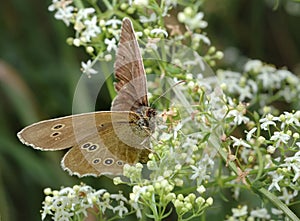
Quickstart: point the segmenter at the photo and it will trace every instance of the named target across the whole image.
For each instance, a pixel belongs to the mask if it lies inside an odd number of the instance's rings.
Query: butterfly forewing
[[[112,104],[112,110],[119,111],[129,110],[134,111],[138,110],[139,107],[144,106],[149,106],[147,96],[147,88],[145,72],[143,63],[141,55],[137,41],[135,35],[131,21],[127,18],[125,18],[122,24],[120,40],[117,52],[116,59],[114,67],[115,72],[115,76],[118,81],[115,85],[115,88],[118,93]]]
[[[49,150],[57,150],[69,148],[75,145],[77,140],[81,140],[87,136],[97,133],[97,123],[105,124],[111,121],[111,112],[96,112],[94,113],[89,113],[74,115],[42,121],[31,125],[25,128],[18,133],[18,138],[25,144],[31,146],[36,149]],[[128,114],[124,117],[124,121],[128,118]]]

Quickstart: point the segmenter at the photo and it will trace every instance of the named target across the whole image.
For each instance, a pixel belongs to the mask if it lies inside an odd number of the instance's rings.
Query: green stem
[[[258,181],[262,175],[264,168],[264,166],[262,154],[259,147],[255,145],[254,148],[257,155],[259,165],[258,172],[254,181],[254,183],[257,179]]]
[[[79,9],[85,8],[84,7],[84,5],[82,1],[80,0],[74,0],[74,5]]]
[[[219,140],[216,134],[215,133],[211,133],[210,137],[208,142],[209,142],[210,146],[211,145],[218,150],[219,155],[220,154],[224,161],[225,163],[227,160],[227,155],[228,153],[221,148],[221,144],[218,143],[218,139]],[[234,162],[230,161],[229,160],[228,165],[232,171],[234,171],[235,174],[238,174],[238,171],[236,166]]]
[[[285,204],[281,201],[273,194],[264,188],[261,188],[257,190],[268,199],[278,208],[284,212],[291,220],[296,221],[300,221],[300,219],[288,208],[286,204]]]
[[[103,2],[107,8],[109,12],[110,11],[114,9],[112,5],[111,5],[109,1],[105,0],[103,0]]]
[[[109,94],[112,100],[116,95],[116,92],[114,86],[113,78],[109,76],[111,76],[111,71],[112,71],[109,67],[113,65],[110,63],[107,64],[104,64],[100,66],[102,67],[101,70],[102,70],[105,77],[106,78],[105,83],[107,87]]]

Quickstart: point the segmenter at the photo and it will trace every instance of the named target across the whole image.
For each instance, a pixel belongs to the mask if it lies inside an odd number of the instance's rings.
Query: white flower
[[[235,80],[232,82],[238,84],[238,82],[241,77],[241,73],[232,71],[228,71],[220,70],[218,73],[219,77],[220,77],[222,82],[227,82],[229,80]]]
[[[287,134],[282,131],[279,132],[277,131],[273,133],[275,134],[271,136],[270,140],[276,141],[276,146],[277,148],[280,144],[281,143],[287,144],[290,139],[290,135]]]
[[[234,109],[235,110],[230,110],[227,116],[227,118],[229,118],[233,116],[234,118],[233,122],[235,125],[239,125],[243,123],[245,124],[245,123],[249,122],[249,118],[244,116],[244,114],[243,113],[239,111]]]
[[[82,72],[88,75],[89,77],[89,75],[98,73],[99,72],[92,68],[93,64],[94,65],[91,60],[88,60],[86,63],[82,62],[81,63],[82,68]]]
[[[48,6],[48,10],[51,11],[53,11],[57,9],[58,7],[58,0],[53,0],[51,5]]]
[[[83,9],[79,9],[76,15],[75,23],[74,25],[74,29],[79,32],[81,32],[85,27],[84,23],[85,23],[86,20],[88,20],[89,16],[90,15],[94,13],[95,11],[95,9],[93,8],[81,8]]]
[[[110,26],[114,29],[118,29],[119,25],[123,24],[122,23],[122,21],[118,19],[112,18],[114,19],[111,19],[107,21],[106,21],[105,25],[108,26]]]
[[[275,125],[277,124],[273,121],[276,121],[278,118],[271,115],[272,114],[267,114],[265,118],[260,119],[259,121],[261,124],[261,128],[264,130],[268,130],[270,125],[276,126]]]
[[[156,29],[152,29],[150,32],[150,34],[157,35],[155,36],[162,34],[166,36],[164,37],[168,37],[168,33],[164,30],[159,28],[154,28]]]
[[[52,0],[52,4],[48,7],[48,10],[51,11],[58,10],[60,8],[64,8],[73,2],[71,1],[73,0]]]
[[[106,54],[104,57],[105,61],[111,61],[112,59],[112,55],[110,54]]]
[[[247,98],[251,99],[252,97],[253,99],[253,94],[252,94],[250,86],[247,85],[243,87],[236,87],[237,91],[239,94],[239,99],[240,101],[244,101]]]
[[[208,23],[206,21],[202,20],[204,16],[204,14],[203,12],[199,12],[194,16],[187,15],[185,12],[184,16],[186,17],[183,17],[183,15],[179,13],[178,15],[180,18],[181,16],[180,21],[185,23],[189,28],[193,30],[197,28],[199,28],[203,29],[207,27]]]
[[[214,198],[210,197],[206,199],[206,202],[210,207],[213,203],[213,199]]]
[[[281,72],[279,69],[279,71],[275,69],[271,72],[273,79],[274,77],[274,87],[277,88],[281,88],[283,82],[285,81],[287,76],[284,74],[283,73],[285,72]]]
[[[284,120],[282,125],[281,126],[282,130],[285,126],[285,125],[289,125],[293,124],[297,126],[300,126],[300,123],[298,118],[297,115],[289,112],[284,112]]]
[[[95,9],[93,8],[81,8],[83,9],[79,9],[76,15],[76,21],[81,21],[83,19],[87,19],[89,15],[94,13],[95,11]]]
[[[197,165],[199,166],[197,167],[193,165],[189,166],[193,169],[193,175],[189,178],[192,180],[194,180],[198,178],[203,177],[201,178],[207,177],[205,167],[204,169],[201,165]]]
[[[244,66],[244,71],[247,72],[252,71],[257,73],[260,72],[261,68],[262,68],[263,64],[260,60],[249,60]]]
[[[210,39],[206,36],[202,34],[194,33],[193,32],[193,37],[191,38],[196,39],[202,40],[205,44],[210,45],[211,44]]]
[[[81,43],[80,39],[76,38],[74,39],[73,40],[73,45],[77,47],[79,47]]]
[[[214,166],[214,162],[210,157],[208,154],[204,154],[206,155],[201,159],[202,160],[197,162],[196,166],[192,165],[189,166],[193,169],[193,173],[191,177],[189,178],[192,180],[197,180],[198,184],[200,184],[202,180],[208,179],[209,177],[209,175],[207,173],[208,168],[212,168]]]
[[[139,19],[141,23],[147,23],[156,21],[157,17],[158,16],[154,13],[151,13],[150,17],[148,18],[144,16],[140,16],[140,19]]]
[[[256,132],[257,128],[255,127],[253,128],[247,133],[246,138],[247,141],[250,141],[254,132]]]
[[[141,195],[147,191],[148,187],[149,186],[145,186],[141,187],[139,186],[135,186],[133,187],[133,191],[130,195],[130,199],[134,202],[136,203],[138,202]]]
[[[281,200],[285,202],[285,204],[287,204],[288,205],[292,199],[296,198],[294,197],[298,195],[298,191],[296,190],[294,190],[294,193],[288,192],[286,187],[281,188],[283,189],[282,195],[278,197]]]
[[[247,83],[251,89],[251,90],[254,94],[257,93],[258,89],[258,85],[256,81],[255,83],[255,81],[251,79],[247,79]],[[253,95],[252,96],[253,98]]]
[[[268,214],[268,211],[264,208],[260,209],[259,209],[251,211],[250,215],[253,217],[262,218],[260,219],[265,219],[269,220],[270,218],[270,214]]]
[[[283,97],[287,102],[291,102],[295,97],[296,99],[298,94],[299,96],[299,90],[295,90],[288,86],[284,86],[282,89],[281,87],[279,92],[278,90],[278,95]]]
[[[124,214],[128,213],[128,209],[124,206],[124,202],[122,201],[119,202],[121,203],[117,206],[113,208],[113,209],[114,214],[117,210],[118,211],[118,215],[121,217],[123,217]]]
[[[264,89],[273,88],[279,88],[280,86],[280,85],[277,78],[275,74],[266,70],[267,71],[262,71],[262,73],[260,73],[257,77],[257,79],[261,81],[262,83],[262,85]]]
[[[51,188],[45,188],[44,191],[45,196],[46,195],[50,195],[52,192]]]
[[[112,210],[113,210],[113,206],[111,204],[111,200],[109,196],[109,193],[105,193],[102,197],[102,200],[98,203],[98,207],[99,206],[101,211],[102,211],[104,214],[107,209]],[[104,195],[107,194],[107,196]]]
[[[234,141],[233,146],[238,146],[236,147],[243,146],[247,148],[249,148],[252,146],[250,145],[244,141],[244,140],[240,138],[240,139],[235,138],[234,136],[230,136],[233,140]]]
[[[231,210],[233,214],[234,217],[241,217],[247,215],[248,211],[246,210],[248,210],[247,205],[242,206],[244,207],[238,208],[232,208]]]
[[[122,192],[117,193],[119,194],[111,194],[111,199],[114,199],[118,201],[122,201],[127,202],[127,198],[122,194]]]
[[[54,16],[57,20],[62,20],[68,27],[70,23],[73,16],[73,12],[74,8],[73,6],[67,6],[69,7],[59,8],[58,9]]]
[[[75,214],[71,213],[70,213],[64,210],[58,209],[60,210],[58,210],[54,213],[53,220],[58,221],[67,221],[72,220],[72,216]]]
[[[115,50],[116,52],[117,49],[116,40],[117,39],[113,38],[110,40],[106,38],[104,41],[104,42],[107,46],[107,51],[110,52],[111,50]]]
[[[141,208],[140,208],[138,203],[133,201],[134,202],[130,202],[130,204],[132,207],[136,212],[136,216],[138,219],[142,218],[142,215]]]
[[[74,188],[66,187],[64,188],[59,191],[59,195],[71,195],[69,194],[74,195],[75,193],[76,192],[72,189]]]
[[[288,157],[284,160],[286,162],[280,166],[287,167],[287,168],[290,172],[292,168],[294,173],[295,174],[293,180],[293,182],[295,182],[299,179],[300,175],[300,151],[296,152],[294,156]]]
[[[87,196],[88,198],[88,202],[91,202],[98,205],[98,204],[102,204],[100,203],[105,192],[106,194],[107,190],[103,189],[100,189],[98,190],[97,191],[92,193],[91,195]]]
[[[44,204],[42,213],[41,217],[42,215],[42,220],[44,220],[48,214],[51,215],[53,214],[52,209],[52,201],[53,203],[52,197],[46,196],[45,201],[42,203]]]
[[[267,152],[271,154],[273,154],[275,151],[276,149],[277,148],[271,145],[270,144],[267,148]]]
[[[133,3],[135,5],[143,7],[148,6],[149,3],[148,0],[134,0]]]
[[[267,173],[270,175],[271,175],[272,178],[272,182],[268,189],[269,191],[273,189],[274,186],[278,191],[281,191],[281,189],[278,183],[279,182],[284,178],[284,176],[280,174],[279,175],[276,171],[272,171],[272,172]]]
[[[284,214],[283,213],[283,211],[276,208],[271,208],[272,215],[273,214],[277,216]]]
[[[197,192],[200,192],[198,193],[203,194],[206,190],[204,186],[202,185],[198,187],[197,188]]]
[[[96,37],[97,35],[97,34],[101,33],[101,29],[97,24],[97,16],[93,16],[91,20],[86,20],[84,21],[84,25],[86,26],[85,30],[82,33],[82,37],[84,37],[88,43],[90,41],[92,37]]]

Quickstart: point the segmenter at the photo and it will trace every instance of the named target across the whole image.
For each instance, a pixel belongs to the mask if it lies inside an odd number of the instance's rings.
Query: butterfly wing
[[[21,130],[17,135],[21,142],[36,149],[45,150],[59,150],[68,148],[73,147],[76,141],[84,139],[88,135],[97,133],[97,124],[104,124],[108,123],[111,119],[110,112],[96,112],[94,113],[89,113],[74,115],[42,121],[36,123],[28,126]]]
[[[115,132],[119,130],[124,130],[129,131],[128,136],[135,136],[134,133],[130,134],[132,130],[125,125],[127,124],[120,123],[113,126],[118,127],[116,131],[113,127],[112,124],[103,126],[97,135],[91,135],[80,142],[67,152],[62,161],[62,167],[72,175],[74,174],[80,177],[89,175],[98,176],[105,174],[114,174],[112,175],[122,174],[124,163],[133,164],[139,161],[146,162],[148,158],[149,150],[141,147],[144,144],[133,144],[142,148],[133,147],[125,143],[120,139],[120,135]],[[148,138],[146,137],[141,137],[140,140]]]
[[[134,31],[131,21],[127,17],[123,21],[121,31],[120,40],[114,66],[115,76],[118,81],[115,85],[115,88],[118,94],[113,101],[112,106],[112,111],[128,111],[130,110],[136,112],[140,107],[145,106],[149,106],[148,102],[147,93],[147,85],[145,72],[143,63],[136,37]]]
[[[98,134],[101,136],[105,136],[105,134],[99,133],[109,127],[110,127],[114,130],[116,137],[131,146],[139,148],[137,144],[141,142],[140,137],[144,136],[148,136],[148,134],[142,135],[143,133],[141,129],[136,124],[140,117],[135,113],[126,111],[120,112],[101,111],[97,112],[94,112],[74,115],[42,121],[28,126],[21,130],[17,135],[21,142],[36,149],[51,151],[52,150],[58,150],[70,148],[83,140],[87,137]],[[141,131],[141,133],[135,136],[137,138],[130,137],[130,133],[133,133],[132,129],[128,130],[135,127],[135,131]]]
[[[18,133],[19,139],[25,144],[31,146],[36,149],[45,150],[55,150],[71,148],[64,157],[62,161],[63,168],[71,173],[79,176],[92,175],[96,176],[107,173],[112,174],[121,174],[125,163],[133,164],[139,161],[146,162],[148,158],[149,150],[144,147],[149,147],[149,133],[145,130],[141,130],[139,126],[135,123],[139,118],[138,114],[131,112],[96,112],[63,117],[39,122],[35,124],[28,126]]]

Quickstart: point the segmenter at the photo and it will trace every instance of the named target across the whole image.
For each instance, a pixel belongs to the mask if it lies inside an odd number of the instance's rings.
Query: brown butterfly
[[[62,159],[62,167],[72,175],[74,174],[80,177],[89,175],[98,176],[105,174],[122,174],[124,163],[133,164],[139,161],[145,163],[148,159],[150,141],[149,140],[155,126],[154,119],[156,112],[153,108],[149,107],[147,95],[147,83],[142,59],[131,21],[126,17],[122,23],[120,39],[114,66],[115,76],[118,82],[115,85],[115,89],[118,93],[112,103],[111,111],[104,111],[74,115],[42,121],[26,127],[17,134],[21,142],[36,149],[51,151],[71,148]]]

